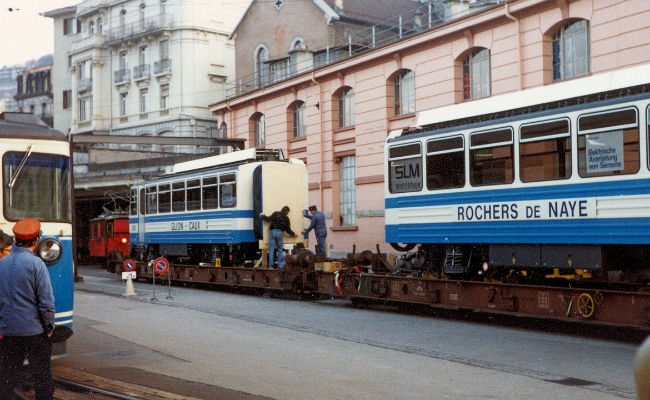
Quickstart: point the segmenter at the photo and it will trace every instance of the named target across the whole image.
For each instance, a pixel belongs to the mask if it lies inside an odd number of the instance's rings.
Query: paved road
[[[553,334],[385,311],[354,309],[347,301],[335,300],[308,302],[139,283],[134,283],[135,296],[125,296],[126,284],[104,270],[79,268],[84,280],[76,284],[75,311],[75,334],[69,344],[69,357],[55,361],[92,372],[161,388],[194,397],[245,399],[271,398],[278,399],[429,399],[534,399],[543,398],[572,399],[610,399],[635,398],[632,368],[636,346],[619,342]]]

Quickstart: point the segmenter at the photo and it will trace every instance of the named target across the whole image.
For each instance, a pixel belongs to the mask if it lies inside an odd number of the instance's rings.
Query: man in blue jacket
[[[18,220],[13,229],[15,240],[15,249],[0,261],[0,399],[14,399],[13,391],[19,380],[24,360],[27,359],[31,368],[36,400],[53,400],[54,387],[51,374],[50,361],[52,346],[50,338],[54,329],[55,319],[54,297],[48,270],[44,262],[34,254],[40,239],[40,222],[32,217]]]
[[[326,244],[327,230],[324,214],[320,211],[318,211],[316,205],[311,205],[308,210],[304,212],[304,217],[311,219],[311,222],[308,228],[302,231],[303,234],[308,234],[312,230],[314,230],[317,242],[316,254],[322,256],[327,256],[326,248]]]

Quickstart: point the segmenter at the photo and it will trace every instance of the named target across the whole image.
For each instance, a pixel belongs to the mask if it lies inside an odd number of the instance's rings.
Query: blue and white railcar
[[[457,273],[478,272],[492,267],[525,268],[539,271],[545,267],[556,271],[581,269],[585,277],[600,271],[599,276],[612,279],[646,280],[650,238],[650,156],[649,152],[650,64],[542,87],[422,112],[417,119],[419,128],[408,132],[391,132],[385,145],[386,175],[385,184],[386,240],[400,250],[410,249],[419,244],[427,267]]]
[[[261,259],[261,250],[268,249],[268,224],[264,224],[260,217],[261,212],[269,215],[287,205],[292,211],[289,215],[293,230],[298,232],[305,224],[302,212],[307,203],[307,172],[305,164],[300,160],[284,158],[280,150],[257,149],[253,148],[176,164],[163,176],[133,187],[131,191],[130,224],[130,237],[132,245],[132,254],[139,259],[151,259],[164,255],[173,262],[197,265],[206,264],[228,266],[248,265]],[[302,239],[287,237],[284,243],[289,246]]]
[[[11,235],[14,224],[19,220],[26,217],[36,218],[41,222],[42,236],[36,253],[46,263],[54,291],[56,324],[54,336],[53,357],[66,355],[66,341],[72,333],[74,280],[73,247],[71,151],[67,137],[59,131],[50,128],[39,119],[31,114],[13,113],[0,114],[0,158],[2,165],[2,184],[0,191],[3,206],[0,218],[0,229]]]

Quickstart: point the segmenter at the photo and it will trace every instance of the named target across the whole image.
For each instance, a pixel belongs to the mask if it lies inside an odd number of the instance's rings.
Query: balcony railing
[[[134,81],[145,79],[150,77],[150,65],[148,64],[142,64],[144,65],[140,65],[133,68],[133,77]]]
[[[84,92],[89,91],[92,89],[92,80],[89,78],[83,78],[85,79],[81,79],[77,80],[77,91],[80,93]]]
[[[394,42],[427,29],[435,27],[441,24],[477,12],[504,0],[474,0],[468,2],[462,1],[439,3],[429,3],[416,10],[412,17],[407,18],[400,16],[369,27],[352,32],[344,37],[335,38],[335,44],[303,51],[303,56],[298,56],[297,51],[288,58],[267,61],[264,69],[242,77],[238,77],[236,81],[227,82],[224,97],[228,99],[272,85],[279,81],[292,78],[297,75],[331,63],[346,59],[383,45]]]
[[[154,75],[159,75],[171,73],[171,59],[165,59],[158,61],[154,62]]]
[[[119,84],[128,83],[130,80],[130,70],[128,69],[121,69],[114,72],[114,84]]]
[[[106,36],[106,44],[110,44],[116,42],[133,38],[158,31],[172,29],[174,25],[173,15],[164,14],[139,21],[115,28],[109,30]]]

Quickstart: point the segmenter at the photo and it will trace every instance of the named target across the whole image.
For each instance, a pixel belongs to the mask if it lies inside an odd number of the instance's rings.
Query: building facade
[[[633,66],[650,63],[650,28],[646,22],[650,15],[650,3],[644,0],[611,1],[581,0],[558,1],[536,0],[516,0],[502,3],[451,1],[442,8],[433,3],[392,29],[398,39],[376,43],[369,39],[360,44],[366,49],[322,66],[315,62],[321,53],[307,49],[303,56],[312,59],[312,68],[291,70],[283,79],[269,80],[262,86],[241,86],[223,101],[217,101],[210,106],[213,115],[227,125],[229,136],[247,139],[249,145],[283,149],[287,155],[304,160],[309,168],[310,200],[326,213],[332,253],[346,253],[355,248],[391,251],[384,241],[384,144],[389,132],[414,126],[421,112],[449,105],[464,104],[472,108],[472,101],[530,89]],[[266,29],[252,28],[244,20],[236,30],[235,46],[249,54],[236,59],[248,61],[248,70],[261,71],[255,50],[265,47],[270,32],[279,29],[268,19]],[[294,37],[307,37],[310,26],[306,26],[298,14],[284,15],[282,26],[301,26],[304,32],[285,35],[280,47],[289,50]]]
[[[16,93],[13,98],[16,100],[19,112],[30,113],[38,117],[49,126],[53,127],[52,100],[52,85],[51,76],[52,60],[50,56],[42,58],[33,68],[24,69],[17,74],[16,81]]]
[[[234,78],[234,48],[229,36],[249,1],[238,0],[218,3],[195,0],[85,0],[74,6],[42,13],[54,20],[56,42],[53,67],[55,102],[54,114],[57,128],[73,135],[73,143],[79,143],[75,149],[75,170],[76,186],[90,192],[125,189],[148,173],[160,173],[164,166],[147,169],[139,168],[131,174],[124,173],[126,163],[181,153],[207,153],[216,149],[182,145],[182,138],[215,138],[223,135],[217,120],[206,106],[223,92],[225,82]],[[128,138],[178,138],[169,145],[135,144]],[[102,143],[76,142],[85,136],[102,136]]]

